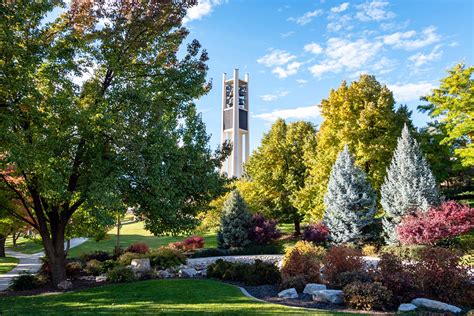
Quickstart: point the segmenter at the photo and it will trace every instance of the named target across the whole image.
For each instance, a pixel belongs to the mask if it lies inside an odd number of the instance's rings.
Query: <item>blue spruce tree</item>
[[[330,176],[327,192],[324,199],[325,205],[324,223],[329,228],[331,241],[336,244],[358,241],[362,236],[362,229],[373,222],[376,207],[375,194],[363,170],[356,166],[347,146],[340,152],[333,166]]]
[[[396,233],[396,227],[400,222],[403,216],[414,212],[418,210],[427,210],[430,206],[438,204],[439,199],[436,181],[425,158],[424,157],[416,140],[412,138],[406,125],[405,124],[401,136],[398,140],[397,147],[395,151],[384,182],[381,188],[381,204],[385,212],[383,220],[383,225],[387,244],[398,244]]]
[[[250,243],[249,238],[249,229],[252,221],[252,217],[245,202],[237,190],[233,190],[230,195],[229,198],[225,201],[221,217],[220,229],[217,236],[219,248],[244,247]]]

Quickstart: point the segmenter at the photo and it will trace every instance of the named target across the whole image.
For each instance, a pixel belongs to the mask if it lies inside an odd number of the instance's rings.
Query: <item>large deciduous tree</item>
[[[376,210],[376,195],[367,179],[363,170],[359,167],[354,165],[354,159],[349,151],[348,147],[346,144],[344,148],[338,156],[333,166],[330,176],[327,192],[324,199],[326,207],[324,218],[324,223],[328,227],[332,242],[336,244],[359,241],[362,236],[362,232],[363,228],[371,224],[373,221]]]
[[[440,119],[435,125],[441,125],[440,130],[445,134],[440,144],[448,144],[455,145],[454,150],[464,167],[474,167],[474,80],[473,76],[474,70],[474,66],[467,67],[463,64],[459,64],[448,71],[448,76],[442,79],[439,88],[433,89],[431,94],[421,98],[430,104],[419,106],[420,109],[427,112],[433,119]]]
[[[307,174],[307,169],[304,157],[306,153],[316,146],[315,137],[316,133],[316,129],[311,123],[300,121],[287,124],[283,119],[278,119],[272,126],[269,132],[263,136],[262,143],[252,155],[249,160],[245,165],[245,170],[255,184],[260,196],[264,197],[266,203],[270,204],[271,215],[282,221],[290,221],[294,223],[295,234],[300,234],[300,223],[304,217],[304,213],[295,206],[296,194],[304,185]]]
[[[422,153],[417,141],[411,136],[407,126],[405,126],[400,137],[381,189],[381,204],[385,212],[383,220],[383,226],[386,236],[386,241],[390,244],[396,244],[398,240],[396,233],[396,228],[403,216],[420,211],[425,211],[430,207],[437,204],[439,200],[437,186],[435,179],[425,158]]]
[[[210,85],[206,82],[207,56],[197,41],[191,41],[178,57],[178,52],[189,31],[180,25],[187,10],[195,1],[73,1],[67,8],[63,1],[45,1],[5,1],[0,4],[1,57],[0,126],[0,171],[13,169],[15,174],[0,173],[0,185],[14,194],[24,207],[27,217],[9,208],[10,213],[22,219],[39,231],[52,269],[52,278],[55,285],[66,279],[65,268],[64,238],[69,223],[79,209],[111,211],[122,202],[131,205],[139,204],[139,210],[146,218],[146,226],[155,233],[189,230],[195,224],[194,215],[207,204],[222,181],[216,170],[225,155],[221,149],[213,155],[208,146],[208,138],[193,101],[209,91]]]
[[[390,158],[395,147],[397,138],[405,122],[410,120],[408,110],[403,106],[396,110],[392,92],[386,87],[377,82],[374,76],[366,75],[361,75],[358,81],[351,82],[348,86],[344,80],[338,90],[331,90],[329,97],[321,101],[321,114],[324,120],[317,135],[317,145],[314,157],[308,157],[309,176],[304,189],[298,194],[297,205],[302,211],[310,214],[314,221],[322,218],[325,210],[324,199],[332,166],[345,143],[355,157],[355,164],[361,167],[367,175],[374,189],[378,190],[382,184]]]

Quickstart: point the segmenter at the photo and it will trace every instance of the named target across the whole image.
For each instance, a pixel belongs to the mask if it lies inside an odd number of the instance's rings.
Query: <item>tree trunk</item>
[[[70,239],[67,239],[66,244],[65,255],[67,256],[68,251],[69,252],[71,241]]]
[[[67,279],[66,275],[65,262],[64,239],[64,231],[65,225],[53,225],[50,227],[51,231],[51,236],[47,230],[44,236],[45,231],[40,233],[42,237],[44,247],[50,269],[51,270],[53,286],[57,287],[58,284]]]
[[[16,233],[13,233],[12,238],[12,242],[14,249],[17,245],[17,241],[20,235],[20,232]]]
[[[294,222],[294,232],[295,236],[297,236],[301,235],[300,219],[299,221],[299,219],[295,219]]]
[[[6,256],[5,253],[5,247],[6,237],[2,237],[4,236],[0,237],[0,257],[2,257],[2,258]]]

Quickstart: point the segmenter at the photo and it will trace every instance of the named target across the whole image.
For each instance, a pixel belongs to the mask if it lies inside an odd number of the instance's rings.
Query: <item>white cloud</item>
[[[336,32],[339,31],[344,28],[345,30],[349,30],[353,29],[354,25],[350,25],[350,21],[352,21],[352,20],[351,16],[346,14],[341,16],[337,15],[330,15],[328,18],[332,21],[327,24],[327,30],[332,32]]]
[[[209,15],[212,11],[214,6],[220,5],[221,4],[221,0],[200,0],[197,5],[193,6],[187,10],[187,14],[186,15],[183,19],[183,23],[187,23],[194,20],[201,20],[204,16]]]
[[[286,67],[277,67],[272,70],[272,73],[276,74],[278,77],[282,79],[292,75],[295,75],[298,71],[302,64],[303,63],[297,62],[296,61],[286,65]]]
[[[295,32],[293,31],[288,31],[290,32],[282,33],[281,36],[282,38],[286,38],[291,36],[295,34]]]
[[[304,46],[304,50],[307,52],[310,52],[314,54],[319,54],[323,51],[322,47],[318,44],[314,43],[311,43]]]
[[[357,6],[358,11],[356,15],[356,18],[363,22],[378,21],[386,20],[395,17],[394,13],[386,10],[386,6],[388,6],[390,2],[380,1],[373,1],[371,2],[366,2],[361,4]]]
[[[330,11],[333,13],[339,13],[344,11],[349,7],[349,3],[347,2],[346,2],[336,7],[331,8]]]
[[[291,21],[295,21],[297,24],[301,25],[304,25],[310,23],[313,19],[315,17],[322,15],[323,11],[322,9],[315,9],[317,10],[307,12],[303,15],[302,16],[297,18],[291,17],[287,20]]]
[[[281,50],[272,50],[270,53],[265,55],[257,60],[257,62],[266,66],[269,67],[285,65],[286,64],[295,58],[297,57],[285,51]]]
[[[424,29],[421,33],[421,35],[416,38],[417,32],[413,30],[405,32],[398,32],[388,35],[382,37],[385,44],[390,45],[396,48],[399,48],[407,50],[413,50],[418,49],[437,42],[440,40],[440,36],[436,32],[436,27],[431,26]]]
[[[304,79],[297,79],[296,82],[302,85],[306,84],[308,81]]]
[[[421,82],[417,83],[399,84],[389,85],[386,86],[393,92],[395,100],[398,102],[404,102],[416,100],[419,100],[421,96],[429,94],[435,87],[432,83]]]
[[[271,112],[254,115],[255,118],[259,118],[268,121],[274,121],[279,118],[286,119],[306,119],[315,118],[320,116],[320,108],[316,104],[312,106],[304,107],[300,107],[292,109],[284,109],[276,110]]]
[[[440,49],[441,45],[436,45],[433,49],[429,54],[418,53],[409,57],[409,60],[413,62],[415,66],[415,67],[419,67],[432,61],[436,60],[441,57],[443,53]]]
[[[395,67],[397,63],[396,61],[391,59],[384,56],[383,57],[374,63],[371,68],[373,72],[377,73],[378,74],[385,74],[389,73],[394,70]]]
[[[261,95],[260,97],[263,101],[268,102],[274,101],[289,94],[289,92],[287,91],[282,91],[272,94]]]
[[[315,77],[319,77],[327,72],[338,73],[344,70],[354,71],[365,67],[380,51],[382,47],[382,43],[378,42],[371,42],[365,39],[361,39],[351,42],[345,39],[337,38],[332,38],[328,40],[325,52],[327,59],[320,63],[310,67],[309,70]]]

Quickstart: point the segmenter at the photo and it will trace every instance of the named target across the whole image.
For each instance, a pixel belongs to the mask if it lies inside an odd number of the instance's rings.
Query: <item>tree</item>
[[[211,152],[201,117],[196,112],[193,101],[209,91],[210,85],[206,82],[207,54],[196,40],[190,42],[179,60],[177,52],[188,33],[180,24],[192,2],[130,1],[73,1],[63,14],[49,23],[50,12],[65,4],[61,1],[7,1],[0,4],[1,36],[0,145],[0,152],[5,155],[0,161],[0,171],[14,169],[14,175],[0,174],[0,186],[12,192],[22,204],[28,216],[8,210],[39,231],[52,271],[53,285],[66,280],[64,244],[65,234],[71,219],[80,208],[92,206],[105,212],[114,211],[114,205],[123,202],[132,206],[138,205],[153,233],[186,231],[196,224],[194,215],[212,199],[223,181],[216,171],[229,149]]]
[[[441,144],[451,144],[458,143],[454,150],[464,167],[474,167],[474,80],[473,76],[474,70],[474,66],[467,67],[463,64],[458,64],[448,71],[448,76],[442,79],[439,88],[433,89],[431,94],[424,97],[421,99],[429,102],[429,104],[419,106],[419,109],[428,113],[432,118],[441,120],[435,123],[441,125],[445,131],[444,137],[441,141]]]
[[[288,124],[282,119],[278,119],[272,126],[270,130],[262,139],[262,143],[252,155],[249,160],[245,165],[245,171],[256,184],[258,195],[265,198],[268,204],[267,208],[271,210],[271,216],[283,221],[292,221],[294,224],[295,233],[300,235],[300,224],[305,215],[295,206],[296,198],[296,194],[304,185],[307,174],[307,167],[303,158],[305,154],[315,147],[315,139],[316,129],[311,123],[300,121]]]
[[[386,241],[391,244],[397,244],[396,227],[400,222],[402,217],[418,210],[426,211],[429,207],[437,204],[439,200],[438,195],[437,185],[434,177],[425,158],[422,153],[417,141],[411,136],[407,126],[404,126],[401,136],[398,140],[397,147],[394,153],[383,184],[381,188],[381,204],[385,212],[383,220],[383,225],[386,236]]]
[[[247,246],[250,242],[249,235],[249,230],[251,226],[252,216],[248,210],[247,206],[237,190],[234,190],[224,204],[221,220],[220,229],[218,233],[218,242],[220,248],[243,247]]]
[[[354,164],[354,159],[351,155],[346,144],[333,166],[328,184],[328,190],[325,196],[325,200],[326,210],[324,216],[324,222],[329,230],[331,239],[333,243],[338,244],[357,241],[361,237],[363,228],[372,223],[376,210],[376,195],[367,179],[363,170]]]
[[[331,90],[329,97],[321,101],[321,114],[324,120],[317,135],[317,146],[313,156],[306,156],[309,173],[304,189],[298,193],[297,205],[301,211],[308,213],[313,221],[321,220],[325,209],[324,200],[331,170],[339,152],[347,145],[355,157],[355,164],[362,168],[368,176],[370,182],[375,190],[379,189],[383,181],[390,157],[396,145],[396,140],[405,122],[410,122],[410,112],[403,105],[396,111],[392,93],[386,86],[382,86],[372,75],[361,75],[358,81],[351,82],[348,86],[344,80],[338,90]]]

